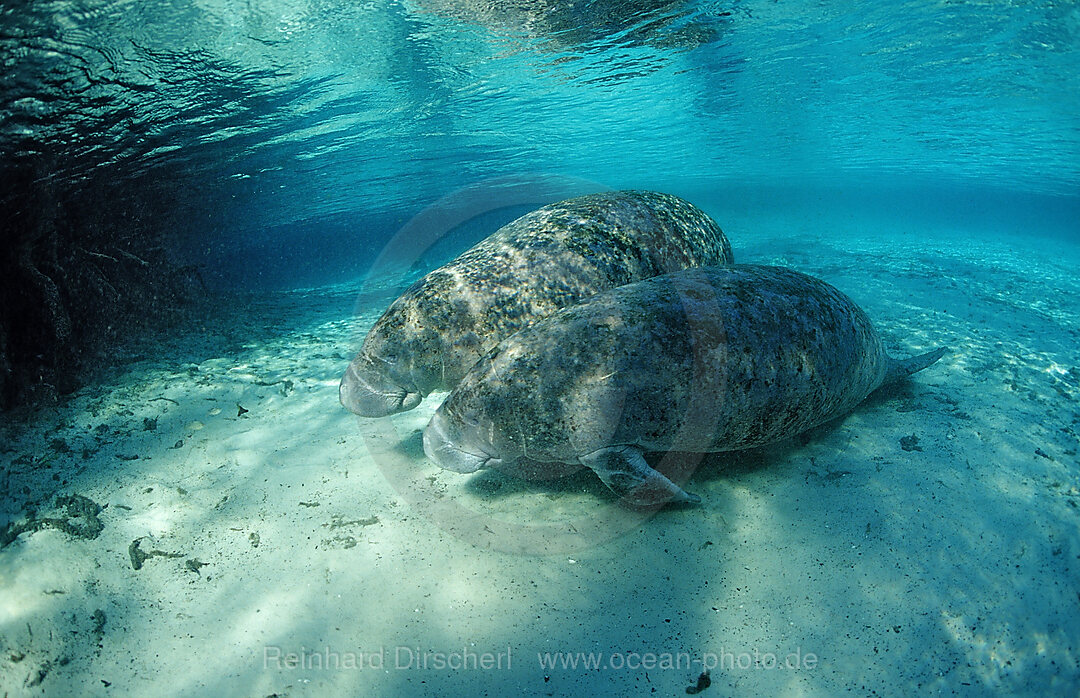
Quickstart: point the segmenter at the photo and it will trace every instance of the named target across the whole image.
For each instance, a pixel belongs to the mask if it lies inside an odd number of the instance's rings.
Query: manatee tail
[[[885,378],[882,385],[886,385],[897,381],[926,368],[940,359],[947,352],[947,347],[941,347],[932,351],[902,360],[890,358]]]

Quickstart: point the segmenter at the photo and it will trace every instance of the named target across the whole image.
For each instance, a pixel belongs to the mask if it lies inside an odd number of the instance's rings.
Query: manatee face
[[[366,417],[381,417],[412,409],[422,401],[423,395],[407,371],[401,371],[399,366],[362,351],[350,364],[340,383],[339,396],[342,405],[355,414]]]
[[[495,468],[516,462],[523,455],[520,445],[507,436],[508,430],[498,412],[487,409],[486,390],[475,392],[465,391],[457,392],[455,400],[444,402],[437,410],[424,431],[423,442],[425,452],[430,459],[442,468],[467,474],[485,468]]]
[[[382,417],[413,409],[431,392],[442,384],[446,346],[439,333],[440,326],[410,297],[404,296],[393,303],[377,321],[368,334],[359,353],[350,364],[341,381],[339,392],[341,404],[355,414],[366,417]]]
[[[475,427],[454,416],[449,416],[445,411],[438,411],[432,418],[423,435],[423,445],[426,455],[442,468],[461,473],[471,473],[483,468],[496,467],[502,463],[502,459],[493,453],[496,449]]]

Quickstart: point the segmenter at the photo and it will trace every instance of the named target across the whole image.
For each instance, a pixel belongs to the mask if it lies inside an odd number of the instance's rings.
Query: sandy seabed
[[[751,452],[707,455],[687,485],[704,503],[647,515],[627,510],[588,472],[551,482],[525,482],[490,473],[467,476],[440,470],[424,459],[419,433],[442,396],[431,396],[419,409],[387,420],[359,420],[337,405],[337,382],[362,334],[392,298],[390,291],[360,284],[248,299],[170,345],[134,356],[129,368],[109,381],[83,389],[60,407],[5,417],[0,434],[0,695],[407,696],[683,695],[709,669],[708,695],[1075,695],[1080,689],[1080,280],[1080,251],[1070,243],[941,231],[937,242],[910,231],[874,235],[775,229],[751,236],[729,229],[739,261],[787,265],[830,281],[864,307],[897,357],[948,345],[949,355],[908,382],[874,395],[849,416],[791,441]]]

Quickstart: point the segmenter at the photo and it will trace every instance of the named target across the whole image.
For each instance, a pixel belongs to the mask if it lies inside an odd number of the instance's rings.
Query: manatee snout
[[[423,434],[423,445],[425,453],[433,462],[445,469],[461,473],[471,473],[485,467],[495,467],[501,463],[500,459],[492,457],[489,446],[480,443],[475,431],[463,428],[459,420],[440,409],[433,416]]]
[[[412,409],[420,403],[423,397],[418,390],[405,385],[390,374],[382,364],[378,363],[365,354],[359,354],[349,366],[342,379],[339,388],[339,398],[342,405],[351,412],[364,417],[383,417]]]

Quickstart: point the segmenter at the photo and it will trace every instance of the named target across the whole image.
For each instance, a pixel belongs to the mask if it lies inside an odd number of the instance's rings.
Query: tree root
[[[135,255],[122,249],[116,249],[117,254],[135,262],[145,268],[152,266],[147,262]]]
[[[75,247],[76,251],[91,257],[109,260],[115,263],[119,263],[117,259],[108,255],[88,250],[82,247]]]
[[[71,320],[65,309],[60,290],[52,279],[37,268],[32,259],[30,248],[23,248],[19,257],[20,269],[38,292],[39,297],[46,312],[44,319],[52,330],[53,337],[59,342],[65,342],[71,335]]]

